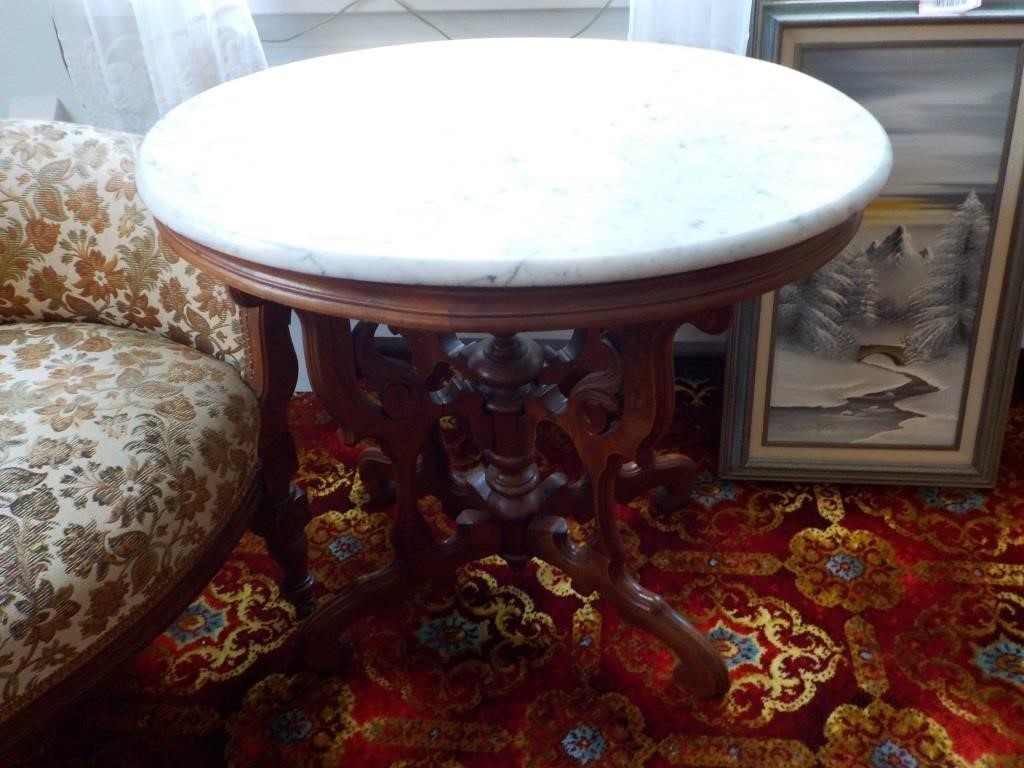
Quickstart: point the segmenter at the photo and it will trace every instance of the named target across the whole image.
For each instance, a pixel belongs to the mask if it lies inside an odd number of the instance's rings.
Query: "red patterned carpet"
[[[998,487],[989,491],[730,483],[714,478],[720,395],[720,368],[706,364],[683,371],[678,382],[679,422],[694,426],[692,436],[671,435],[671,441],[698,459],[704,471],[685,512],[659,516],[644,497],[619,510],[640,579],[694,618],[727,658],[734,686],[722,702],[694,701],[671,686],[668,654],[619,620],[601,601],[574,593],[562,574],[544,565],[514,572],[495,560],[463,568],[456,592],[448,585],[425,586],[413,604],[358,623],[352,632],[356,653],[351,667],[333,677],[304,673],[290,658],[295,616],[277,592],[273,567],[258,538],[247,535],[205,592],[169,630],[80,706],[78,714],[17,757],[12,766],[357,766],[402,768],[695,766],[927,768],[1024,766],[1024,399],[1018,395],[1011,413]],[[295,399],[291,415],[302,453],[302,476],[317,515],[310,527],[313,563],[325,593],[389,559],[388,510],[371,508],[352,468],[359,449],[342,444],[312,395]],[[545,442],[547,463],[572,465],[566,444],[551,435]]]

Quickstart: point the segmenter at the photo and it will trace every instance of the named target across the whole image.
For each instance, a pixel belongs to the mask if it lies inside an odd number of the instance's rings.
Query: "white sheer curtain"
[[[85,110],[85,123],[142,133],[150,127],[160,115],[187,98],[218,83],[267,67],[265,58],[246,0],[50,0],[54,23],[72,82]]]
[[[630,0],[629,39],[656,42],[674,43],[742,54],[746,54],[751,12],[752,0]]]

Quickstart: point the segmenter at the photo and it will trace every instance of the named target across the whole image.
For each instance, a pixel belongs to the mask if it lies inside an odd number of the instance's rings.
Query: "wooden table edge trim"
[[[767,292],[802,277],[833,258],[848,244],[859,228],[862,214],[858,212],[834,227],[791,246],[753,257],[703,269],[635,280],[579,285],[520,287],[458,287],[390,284],[305,274],[246,261],[192,241],[157,221],[163,239],[178,255],[200,269],[253,296],[316,313],[435,331],[511,332],[622,325],[690,315],[701,310],[725,306]]]

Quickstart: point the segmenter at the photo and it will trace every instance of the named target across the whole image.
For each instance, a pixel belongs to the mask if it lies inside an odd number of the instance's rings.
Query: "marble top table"
[[[273,69],[214,88],[171,111],[144,139],[137,174],[140,194],[156,215],[165,239],[183,257],[231,284],[256,330],[255,379],[264,403],[260,442],[268,493],[260,525],[285,526],[292,593],[308,593],[303,527],[309,509],[288,481],[297,464],[283,414],[296,374],[286,326],[291,306],[302,319],[311,383],[329,413],[355,437],[378,441],[360,455],[360,476],[375,503],[395,503],[394,560],[320,604],[302,626],[300,642],[307,664],[325,670],[341,661],[339,638],[352,621],[413,594],[426,578],[452,576],[462,564],[496,553],[516,567],[538,557],[565,571],[580,594],[597,591],[627,620],[662,641],[678,660],[675,680],[695,695],[722,695],[730,686],[725,664],[704,634],[630,573],[614,507],[655,488],[648,500],[667,514],[683,514],[698,468],[688,456],[654,451],[673,419],[673,336],[681,322],[720,332],[731,317],[728,304],[798,279],[839,252],[856,231],[862,209],[880,189],[891,168],[890,144],[877,122],[853,101],[804,75],[770,64],[700,50],[625,42],[517,39],[450,42],[347,53]],[[579,480],[541,472],[535,449],[538,427],[551,423],[573,442],[582,465]],[[479,466],[456,472],[439,424],[454,416],[482,452]],[[417,507],[426,494],[438,499],[456,533],[438,543]],[[547,328],[575,328],[567,345],[555,350],[517,332]],[[408,342],[405,357],[385,354],[374,333],[384,321]],[[568,534],[568,519],[594,522],[589,542],[574,542]],[[491,333],[473,342],[454,335],[459,330]]]
[[[387,283],[452,286],[509,287],[590,284],[667,275],[721,264],[779,249],[833,227],[864,207],[888,177],[891,162],[888,138],[874,118],[846,96],[801,73],[743,57],[675,46],[598,40],[498,39],[423,44],[364,50],[289,64],[218,86],[172,110],[145,138],[137,171],[140,194],[162,223],[199,244],[252,262],[308,274]]]

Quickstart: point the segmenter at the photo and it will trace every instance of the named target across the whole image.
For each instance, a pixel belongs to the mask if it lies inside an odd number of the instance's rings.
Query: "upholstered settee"
[[[138,137],[70,124],[0,120],[0,729],[6,743],[28,732],[168,626],[214,574],[258,508],[264,535],[273,534],[281,499],[268,507],[259,458],[272,434],[260,436],[261,402],[273,388],[250,329],[274,315],[265,308],[243,311],[225,287],[197,271],[162,244],[154,222],[136,192],[133,170]],[[271,536],[272,553],[295,555],[285,566],[293,587],[307,587],[301,521],[287,540]],[[276,398],[286,397],[294,383],[285,365]]]

